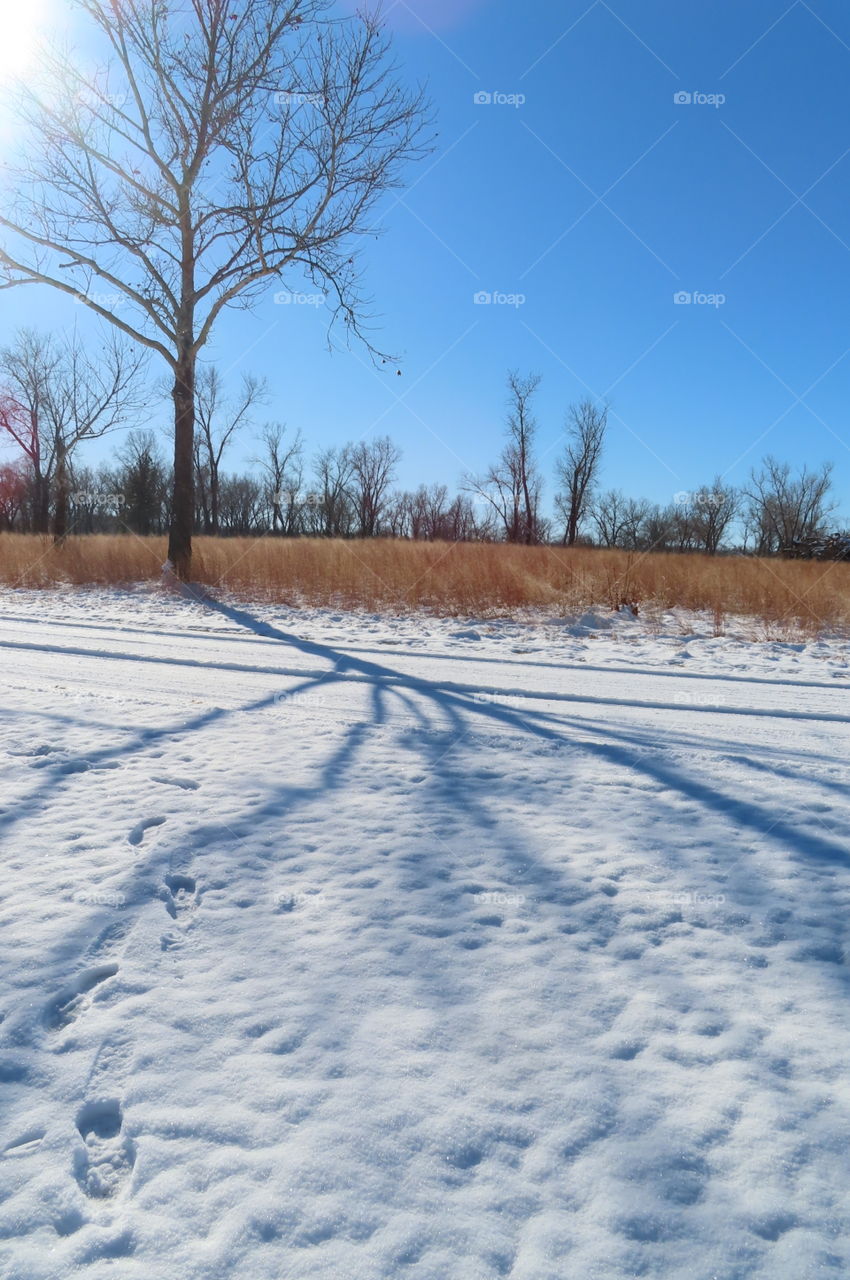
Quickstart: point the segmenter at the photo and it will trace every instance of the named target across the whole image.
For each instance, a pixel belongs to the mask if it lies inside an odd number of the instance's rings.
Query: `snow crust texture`
[[[580,620],[456,621],[244,606],[141,591],[22,592],[0,591],[2,682],[0,826],[0,1275],[11,1280],[396,1280],[626,1280],[811,1280],[850,1275],[850,1023],[848,1005],[850,668],[847,643],[716,637],[699,618],[589,615]]]

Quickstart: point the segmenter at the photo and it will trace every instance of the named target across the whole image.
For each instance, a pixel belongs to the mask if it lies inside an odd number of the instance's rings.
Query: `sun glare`
[[[47,10],[45,0],[0,0],[0,83],[6,83],[26,75],[33,63],[39,39],[46,34]]]

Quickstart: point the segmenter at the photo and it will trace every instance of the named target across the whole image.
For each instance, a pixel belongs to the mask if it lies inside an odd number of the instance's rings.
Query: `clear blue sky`
[[[208,354],[235,378],[244,369],[268,376],[275,398],[266,415],[300,428],[313,446],[388,432],[403,449],[402,485],[441,479],[454,486],[465,469],[482,469],[500,448],[506,371],[511,367],[542,374],[538,405],[544,470],[551,468],[569,403],[586,396],[609,400],[613,414],[602,483],[664,502],[722,472],[738,483],[766,451],[797,463],[834,459],[841,507],[850,516],[850,9],[845,0],[559,0],[405,0],[389,11],[404,76],[427,82],[439,129],[435,154],[410,171],[408,189],[385,202],[385,236],[366,247],[367,282],[381,317],[377,341],[403,357],[403,377],[373,369],[362,351],[326,353],[323,309],[261,302],[252,316],[237,311],[224,322]],[[1,337],[21,322],[72,321],[75,309],[28,290],[2,296]],[[476,291],[525,296],[523,305],[475,305]],[[722,305],[674,303],[679,291],[726,297]],[[480,93],[525,96],[523,105],[475,103]],[[230,456],[230,466],[242,466],[254,450],[248,440]],[[677,93],[716,99],[676,103]]]

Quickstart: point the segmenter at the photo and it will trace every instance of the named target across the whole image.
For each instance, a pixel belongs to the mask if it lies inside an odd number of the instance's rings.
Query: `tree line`
[[[480,474],[464,474],[456,492],[440,482],[405,491],[395,487],[402,452],[388,436],[309,451],[302,433],[260,417],[270,395],[265,381],[247,373],[229,389],[215,365],[201,366],[195,384],[191,533],[218,536],[392,537],[417,540],[498,541],[536,545],[551,543],[714,554],[732,549],[766,555],[825,540],[834,511],[830,465],[793,472],[789,464],[767,457],[740,489],[719,477],[662,505],[599,487],[608,429],[608,410],[587,400],[569,407],[553,468],[554,494],[548,513],[543,509],[544,480],[533,401],[541,379],[510,372],[502,448],[493,463]],[[169,532],[173,520],[174,478],[162,448],[162,434],[137,425],[163,388],[147,388],[145,360],[115,336],[88,353],[75,335],[63,339],[25,329],[0,354],[0,434],[17,455],[0,467],[0,531],[51,532],[59,543],[69,534],[131,532],[142,536]],[[93,467],[78,460],[81,445],[122,427],[131,427],[109,461]],[[246,435],[253,443],[249,469],[239,473],[226,470],[227,453]]]

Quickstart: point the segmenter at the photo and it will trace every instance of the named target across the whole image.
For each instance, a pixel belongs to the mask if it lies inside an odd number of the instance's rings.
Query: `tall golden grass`
[[[594,607],[613,609],[630,602],[647,611],[676,607],[711,612],[720,631],[725,617],[744,615],[780,628],[850,632],[850,564],[689,555],[628,553],[623,551],[475,544],[418,543],[389,540],[355,541],[311,539],[221,539],[201,537],[195,540],[194,577],[200,583],[271,601],[386,610],[418,608],[449,615],[494,614],[537,608],[563,615]],[[157,579],[166,553],[165,538],[97,535],[73,538],[59,549],[47,537],[0,533],[0,583],[22,587],[48,587],[60,584],[123,584]]]

